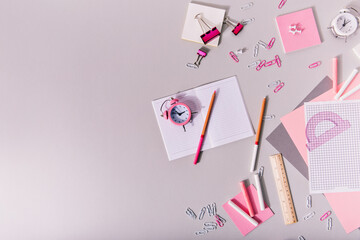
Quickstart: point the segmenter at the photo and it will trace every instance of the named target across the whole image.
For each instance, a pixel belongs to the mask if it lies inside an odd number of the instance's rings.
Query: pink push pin
[[[203,34],[200,36],[204,43],[204,44],[208,44],[207,43],[215,38],[220,35],[220,34],[219,30],[215,27],[211,28],[210,25],[205,22],[200,13],[195,16],[195,19],[197,19],[200,26],[204,34]]]
[[[238,33],[242,30],[244,25],[240,24],[242,23],[237,23],[237,24],[233,22],[227,17],[226,17],[224,22],[230,26],[232,26],[234,29],[231,31],[235,34],[233,35],[238,35]]]

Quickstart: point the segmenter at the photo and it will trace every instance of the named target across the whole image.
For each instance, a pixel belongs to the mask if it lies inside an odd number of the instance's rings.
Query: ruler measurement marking
[[[285,168],[282,156],[281,154],[271,155],[270,158],[271,163],[273,170],[273,172],[279,197],[280,203],[282,210],[285,224],[289,224],[296,223],[297,221],[296,215],[289,186]]]

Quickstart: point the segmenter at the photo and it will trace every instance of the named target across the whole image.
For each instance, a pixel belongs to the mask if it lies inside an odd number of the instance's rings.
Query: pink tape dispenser
[[[237,23],[237,24],[232,21],[227,17],[226,16],[224,23],[234,28],[233,29],[232,31],[234,35],[238,35],[238,33],[242,30],[244,25],[240,24],[242,23]]]
[[[197,19],[202,30],[204,34],[203,34],[200,36],[204,43],[204,44],[208,44],[207,43],[215,38],[220,35],[220,34],[219,30],[215,27],[211,28],[210,25],[205,22],[201,14],[197,14],[195,17],[195,19]]]

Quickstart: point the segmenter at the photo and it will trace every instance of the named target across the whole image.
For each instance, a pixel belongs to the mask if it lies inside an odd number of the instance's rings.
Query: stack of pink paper
[[[343,193],[330,193],[324,194],[347,234],[348,233],[360,227],[360,208],[357,207],[360,200],[360,192],[347,192]],[[281,121],[304,161],[308,164],[308,160],[306,144],[305,123],[304,106],[301,106],[292,112],[281,118]],[[321,101],[333,101],[335,94],[332,89],[310,101],[312,102]],[[346,89],[345,93],[360,84],[360,75],[357,75],[353,82]],[[360,90],[349,97],[347,100],[360,99]]]

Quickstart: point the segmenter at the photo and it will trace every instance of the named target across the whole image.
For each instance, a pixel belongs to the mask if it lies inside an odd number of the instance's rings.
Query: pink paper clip
[[[276,55],[275,58],[277,64],[280,69],[281,66],[281,61],[278,55]]]
[[[276,93],[282,89],[285,84],[283,83],[285,82],[281,82],[274,90],[274,93]]]
[[[223,227],[224,226],[224,222],[226,222],[224,218],[223,220],[223,218],[216,214],[215,217],[216,221],[219,226],[219,227]]]
[[[308,66],[309,69],[315,68],[321,65],[321,61],[316,61],[318,62],[313,63]]]
[[[281,0],[281,1],[278,6],[278,9],[281,9],[285,4],[287,0]]]
[[[238,35],[238,33],[242,30],[244,25],[240,24],[242,23],[237,23],[237,24],[233,22],[227,17],[225,19],[225,23],[229,25],[230,26],[234,27],[234,29],[232,31],[234,35]]]
[[[322,216],[320,219],[322,221],[329,217],[331,215],[331,211],[328,211],[323,215]]]
[[[266,62],[264,66],[265,67],[267,67],[273,65],[277,63],[277,59],[274,59],[274,60]]]
[[[232,58],[235,62],[239,62],[239,60],[235,53],[232,51],[229,52],[229,53]]]
[[[272,37],[268,44],[267,49],[271,49],[273,47],[275,40],[274,36],[273,39]]]
[[[258,66],[256,68],[257,71],[260,71],[263,66],[265,65],[266,61],[267,60],[262,60]]]
[[[200,36],[204,43],[204,44],[208,44],[207,43],[215,38],[220,35],[220,33],[216,27],[211,28],[203,19],[200,13],[195,16],[195,19],[197,19],[200,26],[204,34],[203,34]],[[208,29],[208,31],[205,30]]]

